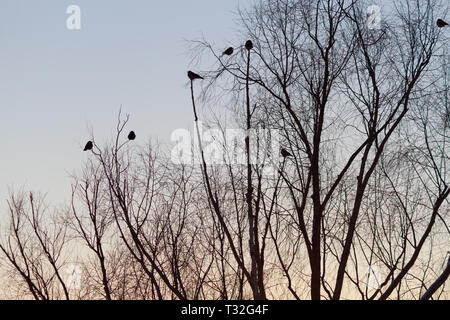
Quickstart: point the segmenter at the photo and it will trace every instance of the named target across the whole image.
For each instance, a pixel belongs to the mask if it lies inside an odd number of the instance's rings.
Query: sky
[[[120,105],[125,113],[130,114],[129,128],[134,130],[141,141],[148,141],[149,138],[170,141],[171,132],[178,128],[192,128],[192,117],[186,73],[190,66],[189,41],[203,36],[212,41],[220,48],[236,37],[236,8],[248,4],[249,0],[195,0],[191,1],[105,0],[0,0],[0,133],[2,144],[2,153],[0,159],[0,216],[4,214],[9,189],[40,192],[46,194],[47,201],[57,206],[70,199],[70,174],[79,171],[89,155],[81,150],[90,137],[91,127],[98,143],[108,140],[113,134]],[[68,30],[66,23],[70,15],[65,12],[70,5],[77,5],[81,11],[81,30]]]

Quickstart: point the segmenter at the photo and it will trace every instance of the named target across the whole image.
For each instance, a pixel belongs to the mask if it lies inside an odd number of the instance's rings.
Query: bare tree
[[[29,293],[34,299],[40,300],[58,299],[62,296],[69,301],[69,292],[62,274],[62,269],[65,262],[64,249],[67,243],[67,226],[61,223],[57,216],[48,216],[42,197],[35,198],[32,192],[28,197],[23,193],[11,193],[8,203],[10,216],[10,224],[5,236],[0,244],[0,249],[9,262],[12,269],[26,285]]]
[[[365,203],[372,195],[370,186],[383,158],[396,143],[395,136],[399,133],[416,97],[428,94],[424,89],[438,50],[440,30],[435,26],[434,10],[438,5],[430,0],[425,3],[417,1],[395,7],[391,16],[385,18],[377,29],[367,28],[365,3],[350,1],[320,1],[316,2],[279,0],[258,2],[251,10],[241,13],[242,23],[247,34],[255,43],[254,59],[250,60],[245,51],[225,60],[205,40],[198,44],[208,50],[217,61],[219,67],[208,75],[212,82],[206,86],[205,97],[210,98],[225,93],[215,88],[222,88],[239,98],[241,91],[245,97],[247,114],[236,112],[249,124],[249,82],[254,86],[255,115],[268,126],[274,125],[285,132],[285,144],[294,156],[292,169],[287,166],[282,174],[292,201],[292,207],[297,213],[293,222],[297,226],[309,259],[311,299],[321,299],[323,290],[329,299],[340,299],[345,279],[358,236],[358,229],[361,225]],[[431,231],[440,208],[448,193],[444,187],[433,202],[429,223],[421,238],[414,247],[416,252],[402,265],[401,273],[394,277],[395,264],[387,278],[393,280],[379,297],[384,300],[397,288],[414,263]],[[203,158],[203,170],[209,195],[218,215],[223,215],[209,182],[206,163]],[[285,266],[283,267],[292,296],[299,298],[292,288],[292,282]],[[247,189],[253,189],[247,165]],[[344,205],[343,217],[336,209],[340,202]],[[236,251],[235,257],[242,269],[246,270]],[[337,273],[324,269],[334,263]],[[256,281],[248,271],[249,283]],[[249,219],[250,226],[259,224]],[[256,255],[252,261],[259,265]],[[255,299],[259,294],[253,289]],[[194,103],[194,115],[198,118]],[[247,148],[247,156],[252,152]]]
[[[93,251],[97,258],[101,274],[101,282],[103,286],[104,295],[107,300],[111,300],[111,290],[109,282],[109,276],[106,268],[105,237],[110,229],[113,222],[112,216],[104,188],[105,188],[105,179],[103,174],[102,167],[89,161],[80,182],[76,177],[72,189],[71,213],[73,214],[73,229],[85,243],[89,249]],[[78,209],[77,208],[77,198],[83,205],[83,209]],[[86,214],[79,213],[81,210],[86,211]]]

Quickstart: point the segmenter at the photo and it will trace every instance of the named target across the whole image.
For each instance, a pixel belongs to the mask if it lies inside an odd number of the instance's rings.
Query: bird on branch
[[[187,76],[188,74],[188,78],[192,81],[196,79],[204,79],[204,78],[197,74],[191,71],[188,71]]]
[[[222,54],[222,56],[225,55],[230,56],[234,53],[234,49],[233,47],[229,47],[229,48],[225,50]]]
[[[281,154],[284,158],[291,157],[292,157],[292,154],[287,151],[286,149],[282,148],[281,150]]]
[[[136,135],[134,131],[131,131],[128,136],[129,141],[130,140],[134,140],[136,139]]]
[[[437,21],[437,25],[439,28],[443,28],[449,25],[448,24],[448,23],[441,19],[438,19]]]
[[[252,50],[254,46],[253,45],[252,41],[250,40],[248,40],[245,45],[245,47],[248,51]]]
[[[84,151],[88,151],[93,149],[93,145],[92,141],[88,141],[86,145],[85,146]]]

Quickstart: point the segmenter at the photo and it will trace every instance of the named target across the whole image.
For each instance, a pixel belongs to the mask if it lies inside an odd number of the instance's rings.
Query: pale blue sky
[[[92,126],[98,143],[111,136],[119,106],[123,104],[123,112],[131,114],[130,128],[134,128],[140,140],[146,140],[151,136],[167,141],[175,128],[190,128],[192,118],[186,74],[190,60],[186,39],[194,39],[203,35],[220,46],[226,46],[228,40],[236,39],[235,11],[240,0],[151,1],[147,0],[0,0],[0,132],[2,144],[2,155],[0,159],[0,208],[4,208],[8,185],[48,193],[47,199],[55,205],[68,199],[70,190],[69,173],[79,169],[88,155],[80,150],[89,138],[88,126]],[[66,29],[66,8],[72,4],[80,6],[82,28],[79,32]],[[241,0],[241,7],[251,1]]]

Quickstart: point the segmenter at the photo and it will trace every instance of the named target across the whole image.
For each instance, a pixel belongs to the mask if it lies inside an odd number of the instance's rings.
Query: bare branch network
[[[12,193],[9,199],[9,225],[3,226],[0,246],[3,288],[8,298],[53,299],[256,299],[364,299],[448,299],[450,294],[446,284],[450,271],[449,186],[450,107],[449,103],[450,63],[448,52],[449,28],[445,21],[448,3],[433,0],[383,1],[383,9],[365,1],[332,0],[261,0],[238,15],[240,32],[237,45],[218,47],[205,40],[192,42],[199,72],[188,72],[190,94],[186,100],[186,108],[192,108],[196,129],[194,160],[174,162],[174,152],[168,152],[154,144],[139,144],[142,139],[127,128],[128,117],[120,114],[112,142],[100,145],[93,138],[85,147],[87,158],[83,171],[72,177],[72,199],[66,207],[51,212],[40,195],[33,193]],[[215,128],[220,163],[212,163],[201,127]],[[228,128],[242,129],[245,134],[227,138]],[[240,155],[239,163],[232,157]]]

